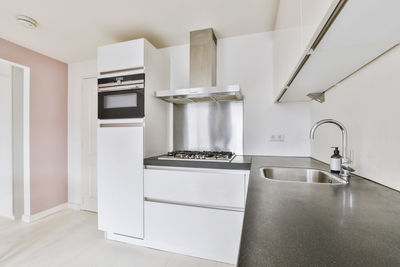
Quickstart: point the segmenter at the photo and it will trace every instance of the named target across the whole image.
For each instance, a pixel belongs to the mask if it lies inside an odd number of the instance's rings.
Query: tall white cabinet
[[[99,78],[109,77],[141,73],[145,73],[145,86],[144,90],[145,104],[145,118],[98,120],[98,228],[105,232],[107,239],[117,239],[115,237],[123,237],[141,240],[144,236],[143,170],[143,161],[145,157],[154,156],[168,151],[168,142],[169,138],[167,129],[168,123],[168,104],[153,97],[155,90],[169,89],[170,66],[168,57],[154,47],[145,38],[131,41],[108,45],[98,48],[98,70]]]
[[[100,123],[98,133],[98,171],[100,178],[98,184],[101,196],[98,200],[99,219],[99,229],[106,232],[139,238],[143,238],[143,123],[123,123],[119,124],[107,123]]]

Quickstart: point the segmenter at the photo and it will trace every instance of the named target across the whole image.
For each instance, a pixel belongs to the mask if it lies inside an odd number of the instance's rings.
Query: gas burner
[[[222,151],[189,151],[184,150],[180,151],[176,151],[168,152],[167,155],[162,156],[158,157],[158,159],[165,160],[182,160],[205,161],[226,162],[230,162],[235,156],[236,155],[232,152]]]

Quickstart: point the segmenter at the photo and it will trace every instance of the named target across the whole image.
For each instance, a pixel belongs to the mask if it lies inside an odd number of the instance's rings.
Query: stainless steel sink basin
[[[265,167],[261,169],[261,173],[264,178],[271,180],[281,181],[302,182],[309,183],[332,184],[346,184],[347,182],[332,174],[328,172],[316,169],[298,168],[271,167]]]

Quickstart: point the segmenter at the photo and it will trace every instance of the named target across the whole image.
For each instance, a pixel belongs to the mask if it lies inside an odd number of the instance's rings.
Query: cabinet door
[[[212,260],[224,262],[232,264],[236,264],[239,250],[244,212],[211,209],[159,203],[145,201],[145,206],[146,242],[155,248]]]
[[[104,231],[131,237],[143,238],[143,127],[130,123],[132,124],[100,124],[98,132],[98,211],[99,229]]]
[[[302,0],[301,16],[302,20],[302,43],[301,47],[303,52],[311,45],[311,42],[315,34],[318,34],[320,29],[318,28],[323,26],[322,22],[324,21],[324,17],[330,15],[329,11],[332,6],[337,4],[338,0]]]
[[[138,68],[142,68],[144,65],[144,39],[135,40],[124,42],[103,46],[98,48],[98,72],[101,74],[106,72],[110,72],[128,70]]]
[[[295,72],[297,67],[310,47],[314,39],[321,29],[324,24],[324,19],[326,19],[334,9],[339,0],[280,0],[276,21],[274,36],[274,50],[273,54],[274,58],[274,96],[278,97],[287,84],[290,79]]]
[[[281,90],[285,87],[288,80],[300,60],[302,54],[301,45],[301,0],[281,0],[279,4],[279,8],[276,20],[275,30],[273,34],[274,38],[273,59],[274,69],[274,95],[278,96]]]

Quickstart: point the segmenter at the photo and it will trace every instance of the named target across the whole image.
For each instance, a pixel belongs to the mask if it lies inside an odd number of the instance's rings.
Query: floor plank
[[[0,218],[0,266],[15,267],[82,267],[148,267],[231,267],[232,265],[156,250],[122,243],[104,240],[103,232],[97,230],[97,214],[89,212],[68,209],[33,223],[26,223]]]

